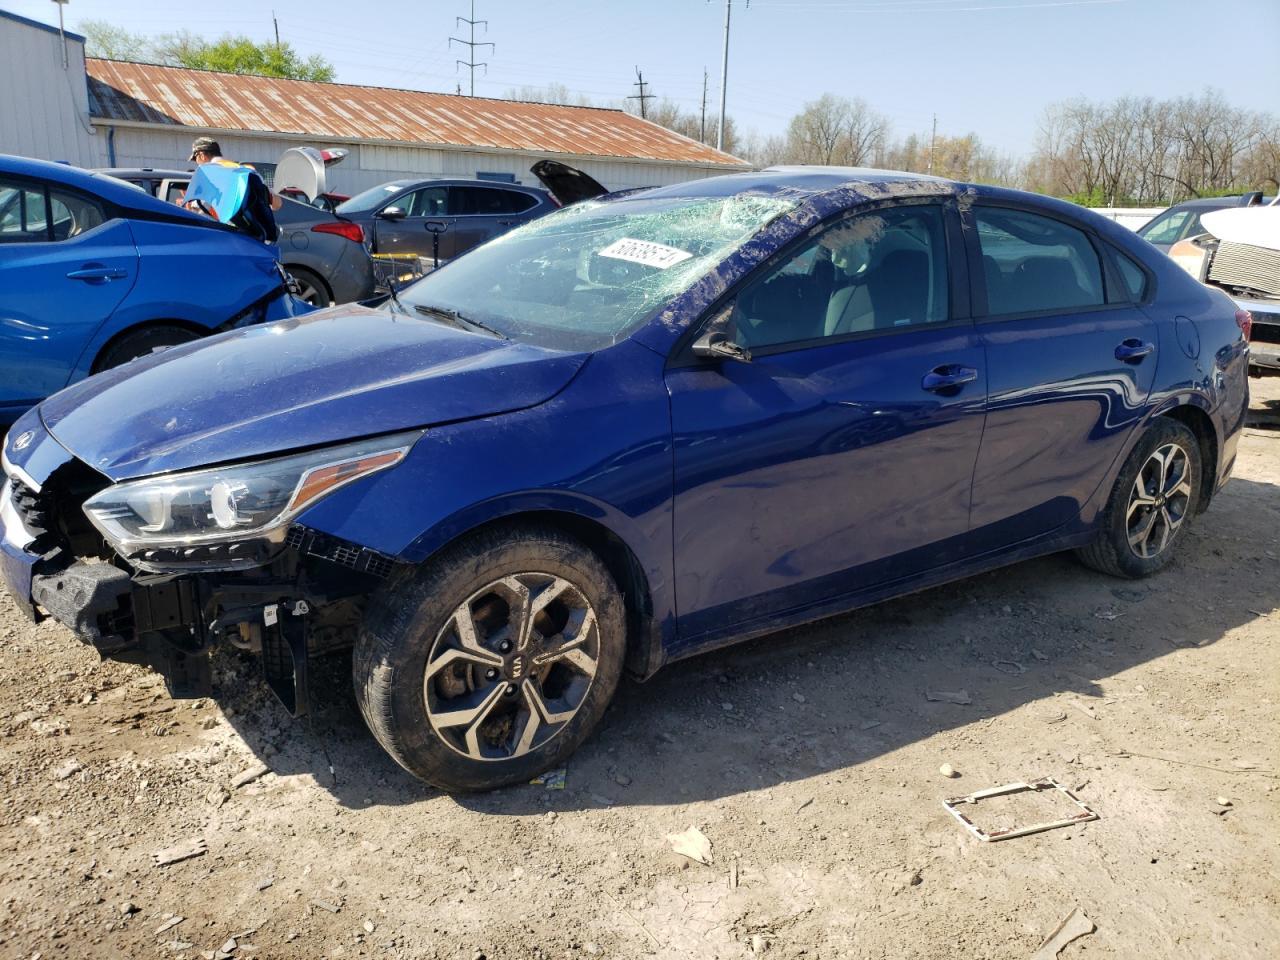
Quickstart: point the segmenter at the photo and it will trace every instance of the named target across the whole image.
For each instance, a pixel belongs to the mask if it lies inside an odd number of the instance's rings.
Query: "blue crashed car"
[[[1033,556],[1072,548],[1094,569],[1129,578],[1159,571],[1232,470],[1248,400],[1246,324],[1224,293],[1203,287],[1129,231],[1076,206],[1014,191],[878,171],[793,168],[707,179],[571,206],[478,248],[380,305],[339,307],[182,346],[73,385],[19,420],[4,445],[2,577],[24,611],[56,617],[107,654],[144,657],[163,668],[174,691],[201,689],[209,647],[224,641],[260,653],[266,679],[295,714],[306,711],[309,658],[352,645],[355,695],[373,735],[407,771],[452,791],[520,782],[563,761],[598,723],[625,669],[639,678],[688,655]]]
[[[273,249],[229,227],[157,199],[116,179],[60,164],[0,155],[0,425],[6,424],[45,397],[82,378],[139,357],[238,324],[290,315],[294,310]]]

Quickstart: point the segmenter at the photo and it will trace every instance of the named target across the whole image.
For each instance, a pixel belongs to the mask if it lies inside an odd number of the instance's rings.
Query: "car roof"
[[[0,154],[0,173],[36,178],[87,192],[119,207],[144,213],[164,215],[168,219],[189,218],[194,222],[208,223],[208,219],[159,199],[127,182],[105,174],[94,172],[66,164]]]
[[[189,179],[193,174],[192,170],[149,168],[95,168],[89,172],[121,178],[133,177],[155,179]]]
[[[428,179],[404,179],[387,182],[381,186],[403,189],[433,186],[479,186],[513,190],[542,195],[546,195],[547,191],[540,187],[502,181],[473,178],[432,178]]]
[[[965,186],[955,182],[923,174],[867,168],[826,166],[776,166],[760,171],[730,174],[689,181],[650,189],[630,196],[653,198],[708,198],[734,196],[742,194],[763,195],[783,195],[795,198],[806,198],[840,188],[863,186],[879,186],[916,184],[945,185],[956,188]]]

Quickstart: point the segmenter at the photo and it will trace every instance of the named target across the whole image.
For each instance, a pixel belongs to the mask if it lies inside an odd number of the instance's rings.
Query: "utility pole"
[[[732,0],[725,0],[725,19],[720,102],[719,124],[717,134],[717,149],[723,151],[726,120],[726,104],[730,27]],[[749,0],[745,4],[749,8]]]
[[[706,113],[708,80],[708,74],[704,66],[704,79],[701,106],[700,142],[706,144]]]
[[[464,40],[450,36],[449,43],[456,42],[469,48],[469,60],[456,60],[456,65],[468,66],[470,73],[470,96],[474,96],[474,69],[478,66],[483,67],[487,75],[487,62],[474,62],[474,49],[479,46],[488,46],[496,52],[496,45],[491,42],[478,42],[474,40],[476,25],[483,25],[487,33],[488,20],[475,20],[475,1],[471,0],[470,8],[471,18],[455,17],[455,28],[462,23],[469,24],[470,40]]]
[[[280,40],[278,22],[274,9],[272,11],[272,15],[275,38],[275,45],[278,51],[280,48]]]
[[[58,6],[59,24],[59,32],[62,48],[62,59],[64,72],[69,69],[69,62],[66,37],[65,33],[63,8],[69,0],[52,0]]]
[[[935,112],[933,116],[932,128],[928,166],[928,174],[932,175],[934,168],[936,138],[937,118]]]
[[[638,80],[634,85],[640,89],[638,95],[630,95],[625,99],[637,99],[640,103],[640,114],[642,118],[647,118],[647,112],[646,108],[647,100],[656,98],[654,95],[645,93],[647,84],[643,79],[642,73],[637,65],[636,70]]]

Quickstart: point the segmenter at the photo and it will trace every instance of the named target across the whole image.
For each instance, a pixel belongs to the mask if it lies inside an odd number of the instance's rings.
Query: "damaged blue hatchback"
[[[571,206],[476,249],[375,307],[349,306],[228,333],[107,371],[51,397],[16,423],[4,445],[0,574],[30,617],[54,616],[108,656],[144,658],[164,672],[175,694],[203,692],[209,648],[222,642],[259,653],[266,681],[296,715],[308,710],[307,664],[319,654],[351,647],[356,699],[375,738],[407,771],[448,790],[477,790],[522,781],[563,762],[599,721],[624,671],[643,679],[671,660],[1029,557],[1070,548],[1103,573],[1134,578],[1160,570],[1231,471],[1247,405],[1248,316],[1121,227],[1067,203],[1002,189],[868,170],[785,168],[659,188]]]

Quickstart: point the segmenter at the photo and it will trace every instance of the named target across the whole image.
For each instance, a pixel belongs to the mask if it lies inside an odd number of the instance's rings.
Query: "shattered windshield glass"
[[[684,291],[771,220],[795,207],[793,201],[767,197],[737,196],[725,198],[662,198],[580,203],[526,225],[472,251],[400,293],[405,305],[447,311],[484,325],[505,337],[555,349],[597,350],[626,336],[669,300]]]

